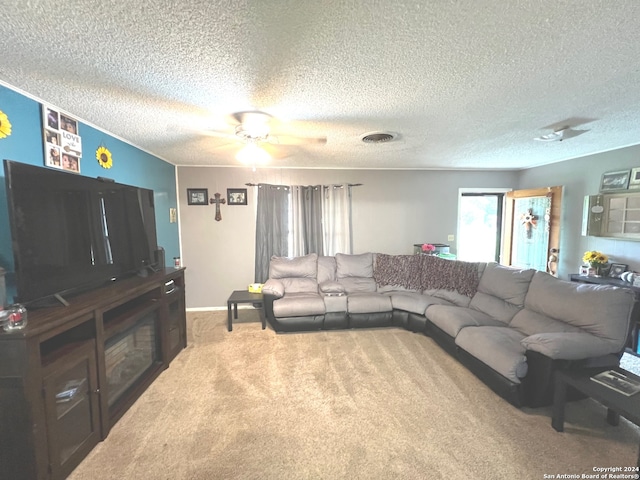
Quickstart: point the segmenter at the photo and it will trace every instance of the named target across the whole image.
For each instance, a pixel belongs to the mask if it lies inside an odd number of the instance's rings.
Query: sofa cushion
[[[445,305],[452,305],[445,300],[435,297],[421,294],[416,292],[399,291],[390,293],[391,300],[393,309],[401,310],[421,315],[423,315],[428,306],[436,304]]]
[[[281,280],[275,279],[268,279],[266,283],[263,285],[262,292],[264,294],[273,295],[279,297],[283,297],[285,292],[285,287]]]
[[[354,294],[350,294],[347,298],[347,309],[349,313],[366,313],[389,312],[393,311],[390,296],[376,293],[356,293]]]
[[[503,326],[503,323],[482,312],[468,308],[445,305],[432,305],[427,308],[425,314],[429,321],[449,335],[455,338],[462,329],[466,327],[491,326]]]
[[[500,321],[504,325],[508,325],[517,312],[521,310],[523,307],[514,305],[499,298],[478,291],[469,304],[469,308],[482,312]]]
[[[419,291],[417,290],[406,288],[402,286],[394,285],[383,285],[377,284],[377,292],[380,293],[406,292],[415,292],[419,293]]]
[[[318,293],[318,286],[314,278],[284,278],[280,280],[284,286],[285,292],[287,295],[291,293]]]
[[[328,313],[343,312],[347,312],[347,296],[322,296],[325,306],[325,312]]]
[[[471,298],[456,291],[437,289],[429,289],[424,291],[423,290],[423,294],[441,299],[448,303],[463,307],[468,307],[471,300]]]
[[[536,351],[552,359],[569,360],[581,360],[596,357],[600,357],[611,354],[617,354],[620,350],[620,346],[611,340],[595,336],[585,332],[559,332],[554,333],[539,333],[525,338],[520,342],[525,349]]]
[[[492,262],[486,265],[478,286],[478,291],[501,299],[512,304],[519,306],[523,305],[531,280],[536,272],[533,268],[524,270],[497,264]]]
[[[504,323],[508,324],[519,310],[523,307],[525,298],[532,278],[536,270],[531,269],[523,270],[503,266],[496,263],[491,263],[486,265],[478,286],[478,290],[470,302],[469,307],[487,314]]]
[[[344,288],[347,294],[367,292],[376,292],[376,284],[374,278],[360,277],[346,277],[340,279],[339,282]]]
[[[520,379],[526,376],[528,368],[524,347],[520,344],[525,335],[509,327],[482,326],[475,328],[465,328],[460,331],[455,340],[456,345],[497,372],[516,384],[522,383]]]
[[[338,253],[335,255],[337,267],[336,270],[338,280],[339,279],[350,277],[373,277],[373,253],[367,253],[356,255]]]
[[[317,260],[317,280],[319,284],[324,282],[333,281],[337,280],[336,271],[336,261],[335,257],[331,256],[319,256]]]
[[[527,336],[542,332],[549,333],[576,332],[583,331],[578,327],[573,326],[563,321],[551,318],[536,312],[525,307],[514,316],[509,326],[516,329]]]
[[[291,257],[272,257],[270,261],[269,272],[269,278],[281,279],[286,278],[310,278],[317,279],[317,262],[318,256],[314,253],[303,256],[290,258]]]
[[[321,315],[325,313],[325,304],[321,296],[317,294],[303,293],[288,293],[285,297],[278,299],[273,302],[273,310],[275,317],[287,317],[304,316]]]
[[[525,300],[525,307],[547,317],[559,320],[599,337],[615,341],[622,348],[628,332],[630,317],[634,302],[634,295],[630,290],[604,285],[594,285],[563,281],[543,272],[537,272],[533,279]]]

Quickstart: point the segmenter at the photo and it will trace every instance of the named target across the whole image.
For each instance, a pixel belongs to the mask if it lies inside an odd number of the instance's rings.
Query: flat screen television
[[[91,289],[136,273],[146,273],[147,268],[154,268],[157,245],[153,190],[101,180],[53,169],[5,160],[4,165],[16,278],[17,302],[37,306],[55,298],[65,303],[64,297],[81,291]]]

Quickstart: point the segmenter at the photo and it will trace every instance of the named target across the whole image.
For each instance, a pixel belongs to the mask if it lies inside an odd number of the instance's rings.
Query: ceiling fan
[[[263,111],[241,111],[230,115],[232,131],[224,130],[206,130],[202,133],[211,136],[237,140],[243,143],[244,147],[236,154],[236,158],[243,163],[252,164],[263,164],[271,158],[269,154],[260,144],[267,144],[280,146],[299,145],[324,145],[327,141],[326,137],[313,137],[297,136],[286,133],[274,131],[272,125],[274,117]]]

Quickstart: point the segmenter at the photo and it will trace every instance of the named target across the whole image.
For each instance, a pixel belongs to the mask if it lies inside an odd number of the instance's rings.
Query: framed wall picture
[[[600,189],[601,192],[610,191],[625,190],[628,188],[630,175],[630,170],[625,170],[621,171],[608,172],[604,173],[602,177]]]
[[[227,201],[228,205],[247,205],[247,189],[227,189]]]
[[[51,106],[42,103],[42,113],[44,154],[45,165],[49,167],[58,168],[69,172],[80,173],[80,164],[82,157],[82,140],[79,134],[79,124],[78,120],[68,115],[62,113]]]
[[[636,167],[636,168],[631,169],[631,171],[628,188],[631,189],[640,189],[640,167]]]
[[[187,190],[187,197],[188,205],[204,205],[204,206],[208,205],[208,189],[204,188],[192,188]]]
[[[612,263],[609,272],[609,277],[616,278],[620,278],[620,275],[626,271],[627,269],[627,265],[625,264]]]

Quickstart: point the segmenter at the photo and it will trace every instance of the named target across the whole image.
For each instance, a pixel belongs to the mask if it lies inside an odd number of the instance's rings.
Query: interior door
[[[557,270],[559,251],[561,201],[562,203],[562,186],[534,189],[510,191],[505,196],[505,232],[501,258],[502,264],[523,268],[533,268],[557,276]]]

